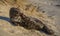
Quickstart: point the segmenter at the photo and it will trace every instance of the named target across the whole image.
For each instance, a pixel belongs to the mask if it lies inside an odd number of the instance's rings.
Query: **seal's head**
[[[17,8],[12,7],[11,9],[10,7],[10,14],[9,12],[11,21],[18,22],[20,22],[21,18],[20,20],[21,17],[19,15],[20,10]]]

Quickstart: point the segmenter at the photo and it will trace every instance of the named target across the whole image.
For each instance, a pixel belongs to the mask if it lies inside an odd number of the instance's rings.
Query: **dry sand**
[[[44,36],[46,35],[43,33],[41,33],[37,31],[33,31],[33,33],[31,30],[27,30],[22,27],[12,25],[11,21],[10,23],[9,13],[9,9],[13,6],[9,5],[5,6],[7,5],[0,5],[0,36]],[[50,0],[28,0],[33,4],[37,6],[39,5],[41,10],[41,11],[45,11],[49,16],[54,16],[56,18],[55,22],[56,20],[56,24],[58,28],[59,32],[58,34],[57,32],[58,36],[60,33],[60,27],[59,29],[60,23],[60,7],[54,6],[60,3],[59,0],[55,1],[55,0],[54,1]],[[40,34],[44,34],[44,35],[40,35]],[[47,34],[46,36],[48,36]],[[32,2],[33,2],[34,3],[32,3]],[[36,3],[37,3],[37,4],[36,5]]]

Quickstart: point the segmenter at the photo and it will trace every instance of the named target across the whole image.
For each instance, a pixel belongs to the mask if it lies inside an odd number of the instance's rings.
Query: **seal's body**
[[[22,11],[17,8],[11,8],[10,11],[10,19],[13,24],[23,26],[24,28],[31,29],[35,29],[41,31],[39,30],[43,30],[43,31],[48,33],[49,34],[54,34],[53,30],[49,29],[43,22],[36,18],[30,16],[26,16],[25,14],[21,12]]]

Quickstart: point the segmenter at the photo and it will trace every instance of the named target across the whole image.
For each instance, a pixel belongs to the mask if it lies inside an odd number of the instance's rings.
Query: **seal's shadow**
[[[11,24],[10,18],[6,17],[0,16],[0,19],[3,20],[8,21],[11,25],[15,26],[12,22]]]

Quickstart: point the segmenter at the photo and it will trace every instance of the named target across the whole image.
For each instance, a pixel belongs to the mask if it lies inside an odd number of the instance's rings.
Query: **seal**
[[[10,10],[10,18],[11,22],[15,25],[18,25],[23,27],[27,29],[32,29],[39,30],[40,32],[40,30],[46,33],[50,34],[54,34],[54,31],[46,26],[43,22],[36,18],[29,16],[28,16],[21,12],[21,10],[17,8],[12,7]]]

